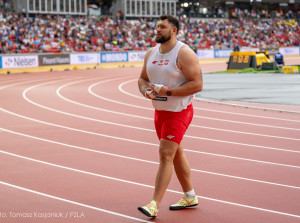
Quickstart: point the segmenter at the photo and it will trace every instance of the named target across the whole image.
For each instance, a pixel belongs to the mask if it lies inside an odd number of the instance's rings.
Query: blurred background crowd
[[[24,13],[18,13],[11,11],[7,11],[1,6],[0,15],[0,54],[16,53],[61,52],[110,51],[144,50],[155,45],[156,19],[142,18],[130,20],[124,19],[123,12],[119,11],[114,15],[109,14],[104,16],[68,16],[44,14],[29,16]],[[183,15],[183,11],[178,10],[178,16],[180,19],[180,30],[178,39],[197,49],[231,49],[236,47],[267,48],[274,48],[294,46],[299,46],[300,36],[300,12],[288,10],[286,12],[274,10],[254,10],[240,9],[236,8],[228,11],[229,15],[224,17],[224,11],[220,8],[214,13],[219,18],[193,18]]]

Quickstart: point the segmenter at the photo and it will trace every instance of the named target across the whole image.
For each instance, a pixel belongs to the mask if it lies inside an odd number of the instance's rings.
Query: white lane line
[[[299,122],[300,124],[300,120],[295,120],[279,118],[266,116],[250,115],[252,114],[238,113],[225,111],[219,110],[210,109],[198,107],[194,106],[194,109],[206,111],[220,113],[236,115],[242,116],[259,118],[266,119],[278,120],[282,121],[295,122]],[[123,93],[129,96],[140,99],[145,99],[144,97],[140,96],[138,96],[134,94],[128,92],[123,89],[123,86],[134,81],[136,81],[136,79],[132,79],[134,80],[131,80],[124,82],[119,85],[119,90]],[[196,100],[201,101],[200,99],[196,98]]]
[[[94,135],[111,138],[121,140],[126,141],[143,144],[150,145],[159,146],[156,144],[150,143],[134,140],[127,139],[123,138],[106,135],[93,132],[86,131],[78,129],[76,129],[52,123],[46,122],[39,120],[20,115],[6,110],[1,108],[0,109],[1,110],[5,112],[22,118],[41,123],[70,130],[75,131],[81,132]],[[282,166],[294,168],[300,168],[299,166],[298,166],[283,164],[276,163],[263,161],[250,159],[242,158],[238,157],[228,156],[217,154],[203,152],[190,150],[186,149],[187,152],[199,153],[200,154],[211,155],[215,156],[228,158],[241,160],[245,161],[256,162],[260,163],[267,164]],[[30,89],[29,87],[27,90]]]
[[[234,115],[238,115],[242,116],[258,118],[267,119],[283,121],[292,122],[296,122],[300,123],[300,120],[291,119],[287,119],[275,117],[263,116],[253,115],[241,113],[230,112],[226,111],[216,110],[204,108],[195,107],[195,109],[200,110],[202,110],[212,112],[228,114]],[[198,100],[197,97],[196,100]]]
[[[152,221],[148,221],[140,219],[127,215],[115,212],[100,208],[74,201],[66,199],[59,197],[53,195],[47,194],[33,190],[19,186],[12,184],[6,182],[0,181],[0,184],[10,187],[20,190],[28,192],[39,195],[45,197],[60,201],[75,205],[90,209],[98,211],[117,216],[124,218],[125,218],[139,222],[145,222],[152,223]]]
[[[43,121],[35,119],[25,116],[0,108],[0,111],[2,111],[15,116],[32,121],[44,124],[61,128],[73,131],[75,131],[87,134],[109,138],[119,140],[130,142],[147,145],[154,146],[158,147],[158,144],[151,143],[135,140],[124,138],[108,135],[93,132],[82,130],[56,124]],[[190,152],[214,156],[219,156],[217,157],[236,159],[246,161],[261,163],[266,164],[281,166],[293,168],[300,168],[300,166],[297,166],[285,164],[263,161],[251,159],[241,158],[239,157],[229,156],[217,154],[204,152],[191,150],[185,149],[185,151]]]
[[[111,110],[105,109],[102,108],[89,105],[80,103],[67,98],[61,95],[60,92],[61,89],[72,84],[74,83],[72,83],[70,84],[66,84],[57,89],[57,95],[63,99],[64,100],[74,104],[79,105],[83,107],[84,107],[96,110],[106,112],[115,114],[120,115],[131,117],[143,119],[149,120],[153,121],[153,118],[150,118],[142,116],[134,115],[126,113],[119,112]]]
[[[215,100],[201,99],[198,98],[197,100],[199,101],[203,101],[205,102],[218,104],[227,105],[235,107],[239,107],[250,108],[262,110],[267,110],[279,112],[284,112],[291,113],[300,114],[300,111],[296,111],[290,110],[279,109],[263,107],[254,106],[249,104],[249,105],[240,104],[228,102],[224,102]]]
[[[43,84],[36,85],[26,89],[23,93],[23,96],[26,101],[44,109],[49,110],[66,115],[75,117],[92,121],[105,123],[108,124],[120,126],[128,128],[130,128],[147,131],[154,132],[154,130],[132,126],[115,123],[86,117],[65,112],[47,107],[32,101],[26,95],[29,91],[37,87],[44,85],[48,84],[47,83],[43,83]],[[195,136],[185,135],[185,137],[196,139],[211,141],[223,143],[238,145],[242,146],[259,148],[273,150],[287,152],[300,153],[300,151],[291,150],[279,148],[270,147],[264,146],[254,145],[242,143],[233,142],[229,141],[212,139],[208,138],[200,137]],[[56,94],[60,95],[59,93]]]
[[[64,112],[47,107],[41,105],[30,101],[30,103],[34,103],[36,105],[44,108],[50,110],[60,113],[77,117],[92,120],[98,122],[104,122],[108,124],[117,125],[125,127],[133,128],[147,131],[151,131],[154,132],[154,130],[136,127],[127,125],[123,125],[116,123],[108,122],[101,120],[88,118],[86,117],[80,116],[73,114]],[[300,151],[290,150],[285,149],[262,146],[238,143],[229,141],[224,141],[212,139],[208,138],[185,135],[185,137],[189,137],[194,138],[211,141],[215,141],[224,143],[237,144],[237,145],[250,146],[258,147],[266,149],[270,149],[289,152],[293,152],[300,153]],[[66,98],[60,94],[60,90],[65,87],[74,84],[74,82],[62,86],[58,88],[56,92],[58,96],[67,101],[78,105],[86,107],[86,105],[74,101]],[[276,136],[263,135],[261,134],[244,133],[245,134],[249,134],[253,135],[270,137],[277,138],[292,140],[300,141],[300,139],[288,138]],[[210,129],[215,130],[220,130],[220,129],[203,126],[193,125],[191,124],[190,126],[194,127]],[[235,131],[229,130],[221,130],[224,131],[239,133],[243,133],[242,132]],[[137,118],[142,116],[129,115],[132,117]],[[148,120],[152,120],[154,119],[144,117]],[[96,107],[88,106],[90,108],[94,108]],[[78,81],[75,83],[77,83],[82,81]],[[107,110],[108,113],[111,110]],[[127,113],[123,113],[121,114],[125,114]]]
[[[8,85],[7,85],[0,87],[0,90],[2,90],[6,88],[12,87],[24,84],[28,84],[29,83],[43,81],[43,82],[46,81],[55,79],[60,80],[64,80],[62,79],[52,78],[49,78],[45,79],[36,79],[28,81],[20,82]]]
[[[245,122],[237,121],[222,119],[208,117],[204,116],[200,116],[196,115],[195,117],[205,119],[214,120],[218,121],[234,123],[248,125],[264,127],[273,128],[289,130],[296,131],[300,131],[300,129],[296,128],[283,127],[270,125],[260,124],[251,123]]]
[[[277,148],[268,147],[262,146],[258,146],[254,145],[246,144],[231,142],[220,140],[209,139],[201,137],[198,137],[186,135],[186,137],[206,140],[213,141],[217,142],[234,144],[238,145],[255,147],[267,149],[283,151],[287,152],[300,153],[300,151],[288,150]],[[45,109],[51,110],[55,112],[60,112],[60,111],[46,107],[32,101],[26,97],[26,93],[36,87],[41,86],[46,84],[48,83],[44,83],[42,84],[36,85],[26,89],[23,93],[23,95],[24,99],[33,104],[37,106],[41,107]],[[100,135],[106,137],[111,137],[116,139],[120,139],[124,140],[123,138],[115,137],[110,136],[102,134],[98,134],[93,132],[83,131],[83,132],[96,135]],[[211,153],[207,153],[190,150],[186,149],[186,151],[188,151],[196,153],[213,154]],[[134,140],[124,139],[133,142],[145,143],[146,144],[151,145],[151,144]],[[216,154],[213,155],[230,158],[234,158],[232,156],[228,156]],[[292,165],[282,164],[277,164],[280,165],[294,167],[296,167]],[[253,159],[235,158],[245,160],[249,161]],[[71,129],[77,131],[82,131],[82,130],[70,128],[67,129]],[[61,113],[69,115],[73,114],[62,112]],[[58,126],[63,128],[66,126],[57,125],[53,125]],[[85,117],[76,115],[76,117],[83,118]],[[145,130],[145,128],[137,128],[140,130]],[[123,125],[121,126],[130,127],[127,125]],[[257,162],[261,162],[266,163],[264,162],[266,161],[259,161]],[[267,163],[272,163],[270,162],[266,162]]]
[[[69,83],[61,86],[57,89],[56,93],[60,98],[64,99],[64,100],[83,107],[90,108],[95,110],[107,112],[116,114],[121,115],[137,118],[149,120],[153,121],[153,118],[150,118],[142,116],[134,115],[126,113],[118,112],[101,108],[93,106],[80,103],[76,101],[74,101],[61,95],[60,91],[64,88],[81,82],[84,82],[85,80],[83,81],[78,81]],[[277,136],[262,134],[247,132],[238,131],[226,129],[215,128],[206,126],[190,124],[191,127],[200,128],[209,129],[218,131],[231,132],[239,134],[253,135],[257,136],[274,138],[279,139],[291,140],[300,141],[300,139]],[[145,100],[147,99],[143,98],[141,98]],[[155,110],[153,109],[152,109],[153,111]]]
[[[213,120],[221,121],[226,122],[242,124],[256,126],[272,128],[284,129],[287,130],[300,131],[300,129],[291,128],[278,126],[274,126],[261,124],[250,123],[246,122],[236,121],[224,119],[212,118],[204,116],[194,115],[194,117],[199,118]],[[125,103],[111,99],[106,98],[97,94],[92,91],[92,87],[93,88],[98,85],[111,81],[112,80],[105,80],[107,81],[102,81],[94,84],[89,87],[88,89],[90,93],[96,97],[101,99],[107,101],[126,106],[142,109],[147,110],[154,110],[151,108],[140,106],[134,105],[126,103]],[[114,80],[116,79],[111,79]]]
[[[300,139],[296,138],[292,138],[279,136],[270,135],[254,133],[250,132],[245,132],[233,130],[225,129],[215,128],[206,126],[196,125],[191,124],[190,126],[198,128],[208,129],[212,130],[219,131],[227,132],[240,134],[251,135],[262,137],[274,138],[278,139],[289,140],[296,141],[300,141]]]
[[[105,152],[99,150],[95,150],[87,148],[68,144],[41,138],[34,136],[6,129],[0,127],[0,130],[3,131],[13,134],[45,142],[54,144],[73,149],[79,150],[96,153],[115,157],[132,160],[140,162],[154,164],[158,165],[160,163],[156,162],[142,159],[131,157],[116,154]],[[296,189],[300,189],[300,187],[282,184],[264,181],[254,179],[235,176],[224,174],[207,171],[195,169],[190,169],[193,171],[208,174],[214,175],[242,180],[243,180],[260,183],[284,187]]]
[[[9,133],[37,140],[41,141],[58,145],[84,151],[96,153],[105,155],[112,156],[120,158],[128,159],[137,161],[146,162],[144,163],[159,164],[156,162],[150,161],[136,158],[120,155],[106,152],[99,150],[95,150],[83,147],[72,145],[64,143],[51,140],[34,136],[18,132],[3,128],[0,127],[1,132],[2,131],[9,132]],[[288,186],[291,187],[295,187],[293,186]]]
[[[97,107],[92,106],[80,103],[73,100],[67,98],[62,95],[61,95],[60,91],[64,88],[71,85],[86,81],[86,80],[82,81],[79,81],[73,82],[63,85],[58,88],[56,92],[59,97],[67,101],[80,106],[90,108],[96,110],[112,113],[120,115],[122,115],[137,118],[149,120],[153,121],[153,118],[151,118],[135,115],[130,114],[126,113],[118,112],[110,110],[104,109]],[[219,131],[223,131],[235,133],[240,134],[254,135],[257,136],[274,138],[279,139],[291,140],[300,141],[300,139],[292,138],[277,136],[263,134],[259,134],[247,132],[235,131],[233,130],[216,128],[205,126],[191,124],[190,127],[192,127],[208,129]],[[146,100],[145,97],[144,100]]]
[[[144,184],[126,180],[98,174],[86,171],[84,171],[68,167],[55,164],[43,161],[30,158],[10,153],[0,150],[0,152],[5,154],[14,156],[23,159],[55,167],[81,173],[90,175],[120,182],[125,183],[127,183],[144,187],[150,188],[154,188],[154,186]],[[298,215],[282,212],[266,209],[253,206],[236,203],[212,198],[203,196],[196,196],[199,198],[207,200],[214,201],[220,203],[233,205],[235,206],[247,208],[256,210],[270,213],[282,215],[291,217],[300,218],[300,216]],[[50,195],[41,193],[36,191],[28,190],[30,189],[23,188],[10,184],[0,181],[0,183],[20,189],[28,191],[34,193],[52,198],[70,203],[76,204],[81,206],[85,205],[80,203],[68,200]],[[133,219],[133,217],[128,216],[119,214],[119,213],[107,211],[107,210],[97,208],[97,209],[104,212],[113,214]],[[182,192],[173,190],[167,189],[167,192],[177,193],[178,194],[182,194]],[[95,207],[89,206],[87,205],[88,208],[92,208],[96,209]],[[138,219],[134,218],[134,220],[141,220],[139,219]]]
[[[22,78],[16,78],[11,76],[10,79],[2,79],[1,81],[1,85],[3,85],[3,86],[7,84],[14,83],[15,85],[16,81],[20,82],[26,80],[28,80],[28,77]],[[0,78],[1,80],[1,75]],[[2,88],[1,86],[0,89]]]
[[[112,102],[114,103],[123,105],[131,107],[138,108],[146,110],[151,110],[152,112],[153,108],[140,106],[131,104],[125,103],[118,101],[117,101],[103,97],[99,95],[98,95],[92,91],[92,87],[93,88],[98,85],[103,84],[107,82],[118,80],[120,78],[114,78],[116,79],[107,80],[95,83],[91,85],[88,89],[89,93],[95,96],[96,97],[106,101]]]
[[[91,80],[91,79],[87,80],[82,80],[69,83],[65,84],[61,86],[56,90],[56,94],[61,98],[66,101],[70,102],[70,103],[78,105],[84,107],[89,108],[100,111],[111,113],[119,115],[122,115],[130,117],[143,119],[150,120],[151,120],[152,122],[153,118],[148,118],[143,116],[133,115],[126,113],[118,112],[111,110],[105,109],[98,107],[96,107],[85,104],[80,103],[67,98],[62,95],[61,95],[60,91],[64,88],[69,86],[72,85],[83,82]],[[121,78],[116,78],[119,79],[123,79]],[[153,109],[152,109],[153,111],[155,110]]]
[[[2,90],[6,88],[15,86],[26,83],[36,82],[38,80],[34,80],[32,81],[28,81],[20,83],[15,83],[15,82],[12,84],[7,85],[0,87],[0,90]]]
[[[254,160],[249,159],[245,159],[236,157],[229,156],[224,156],[227,157],[228,158],[239,159],[255,162],[267,163],[269,164],[280,165],[292,167],[296,167],[294,166],[282,164],[279,164],[267,162]],[[223,155],[216,154],[206,153],[190,150],[187,151],[193,152],[200,153],[208,155],[213,155],[217,156],[224,157]],[[135,142],[140,143],[146,144],[148,143],[142,142],[135,141]],[[5,112],[7,112],[11,114],[17,115],[14,113],[12,113],[8,111]],[[50,123],[41,122],[45,124],[49,124]],[[26,118],[31,120],[33,120],[27,117]],[[111,137],[110,135],[110,138],[114,138],[116,137]],[[129,140],[127,139],[127,141],[131,141]],[[150,145],[154,145],[156,144],[152,144]],[[20,116],[23,117],[24,119],[24,116]],[[56,124],[55,126],[57,126]],[[102,136],[104,136],[103,134]]]
[[[157,144],[149,143],[136,140],[134,140],[118,137],[108,135],[92,132],[74,128],[69,127],[56,124],[44,121],[43,121],[25,116],[9,111],[2,108],[0,108],[0,111],[2,111],[9,114],[25,119],[36,122],[56,127],[79,132],[94,135],[108,138],[120,140],[125,141],[142,144],[148,145],[152,145],[157,146]]]
[[[247,132],[237,131],[226,129],[215,128],[206,126],[199,125],[195,125],[191,124],[190,126],[192,127],[208,129],[219,131],[230,132],[241,134],[253,135],[258,136],[274,138],[278,139],[282,139],[291,140],[300,141],[300,139],[292,138],[277,136],[262,134]],[[62,96],[59,92],[61,89],[67,86],[69,86],[76,83],[73,82],[66,85],[60,87],[57,92],[58,96],[59,96],[64,99],[75,104],[76,104],[83,106],[87,106],[84,104],[82,104],[68,99]],[[133,97],[140,98],[145,100],[146,99],[127,92],[122,89],[123,85],[127,83],[127,82],[131,82],[132,80],[124,82],[123,83],[119,85],[119,90],[125,94]],[[95,107],[89,106],[89,108],[97,109],[97,107]],[[122,113],[122,114],[127,115],[126,113]],[[265,118],[266,117],[262,117],[258,116],[261,118]],[[288,121],[292,121],[294,120],[290,120]],[[80,82],[82,82],[81,80]],[[236,114],[238,114],[237,112]]]
[[[38,82],[43,81],[43,84],[46,80],[47,81],[53,80],[50,82],[61,81],[68,80],[72,80],[82,78],[86,78],[86,73],[85,76],[79,77],[81,76],[77,77],[74,78],[73,76],[72,78],[68,77],[59,78],[57,77],[47,78],[35,79],[33,80],[20,82],[7,85],[0,87],[0,90],[2,90],[6,88],[12,87],[20,85],[22,85],[34,82]],[[24,80],[27,80],[27,78],[24,78]],[[99,78],[100,77],[96,78],[99,79]]]

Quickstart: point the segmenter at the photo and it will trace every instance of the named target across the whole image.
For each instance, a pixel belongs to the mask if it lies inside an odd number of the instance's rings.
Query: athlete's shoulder
[[[198,58],[196,54],[188,45],[183,43],[183,44],[180,49],[178,53],[178,59],[181,60],[190,60],[192,58],[197,59],[195,58],[199,59]]]
[[[153,51],[155,47],[150,48],[147,52],[146,55],[150,55]]]
[[[153,51],[155,47],[153,47],[149,49],[146,53],[144,59],[144,61],[147,61],[148,57],[150,56]]]
[[[158,46],[158,45],[155,46],[149,49],[146,53],[145,58],[148,58],[151,54]]]
[[[195,54],[195,53],[187,44],[183,43],[182,44],[182,45],[180,49],[180,52],[186,54],[186,53],[191,54],[189,53]]]

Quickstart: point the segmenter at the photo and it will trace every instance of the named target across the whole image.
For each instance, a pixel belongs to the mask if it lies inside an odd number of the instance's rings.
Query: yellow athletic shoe
[[[194,198],[187,198],[185,194],[184,197],[177,202],[177,203],[170,206],[169,209],[172,210],[179,210],[190,207],[197,206],[198,204],[198,200],[196,195]]]
[[[158,211],[156,203],[153,199],[150,203],[150,204],[147,205],[142,207],[138,207],[138,210],[144,214],[149,217],[154,218],[157,216]]]

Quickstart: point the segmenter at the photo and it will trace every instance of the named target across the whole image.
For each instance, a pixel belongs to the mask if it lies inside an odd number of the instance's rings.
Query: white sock
[[[191,190],[187,192],[184,192],[184,194],[185,194],[187,198],[192,199],[190,198],[195,198],[196,195],[194,189]]]
[[[156,201],[152,200],[150,203],[154,205],[154,206],[157,210],[158,212],[158,209]]]

